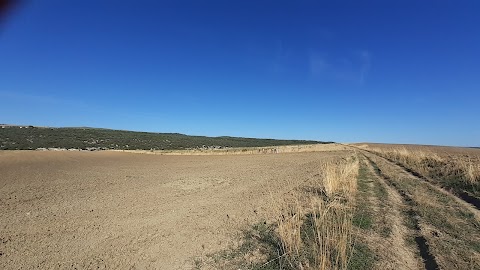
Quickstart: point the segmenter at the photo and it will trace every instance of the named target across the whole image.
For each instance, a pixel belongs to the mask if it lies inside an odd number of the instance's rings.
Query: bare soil
[[[320,160],[345,154],[345,151],[251,155],[201,156],[168,156],[113,152],[78,152],[0,151],[0,269],[71,269],[75,268],[124,269],[188,269],[193,267],[193,258],[224,249],[230,243],[232,234],[238,231],[241,226],[260,220],[268,211],[270,196],[284,192],[291,188],[291,184],[318,176]]]

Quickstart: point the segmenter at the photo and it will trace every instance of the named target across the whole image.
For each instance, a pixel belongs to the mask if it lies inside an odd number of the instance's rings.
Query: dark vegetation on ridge
[[[329,143],[325,142],[301,140],[286,140],[264,139],[233,137],[216,137],[192,136],[175,133],[158,133],[140,132],[94,128],[55,128],[24,126],[5,126],[0,129],[0,150],[25,150],[41,148],[112,149],[176,150],[181,149],[204,148],[245,147],[255,147],[304,144]]]

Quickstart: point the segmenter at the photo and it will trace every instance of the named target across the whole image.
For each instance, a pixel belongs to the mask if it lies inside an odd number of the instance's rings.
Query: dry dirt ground
[[[321,160],[340,155],[345,155],[347,151],[339,151],[253,155],[211,156],[167,156],[114,152],[74,152],[2,151],[0,157],[0,269],[75,269],[93,268],[108,269],[186,269],[193,268],[193,258],[224,249],[241,226],[260,220],[268,211],[270,196],[288,191],[291,185],[318,175]]]

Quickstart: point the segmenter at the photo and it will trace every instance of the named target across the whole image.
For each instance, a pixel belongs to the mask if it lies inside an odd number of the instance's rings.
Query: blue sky
[[[382,142],[480,146],[480,1],[264,1],[72,1],[32,0],[24,1],[5,17],[0,27],[0,123],[25,124],[48,126],[87,126],[159,132],[176,132],[195,135],[260,137],[327,140],[343,142]]]

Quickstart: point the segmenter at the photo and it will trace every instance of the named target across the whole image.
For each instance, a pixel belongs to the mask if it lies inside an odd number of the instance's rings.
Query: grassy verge
[[[367,168],[365,164],[361,163],[358,176],[358,189],[356,197],[356,203],[353,220],[353,224],[356,228],[355,233],[355,239],[356,239],[351,259],[348,266],[348,269],[372,269],[375,259],[375,255],[369,246],[368,241],[368,237],[372,232],[375,223],[374,216],[373,203],[371,198],[372,188],[372,184],[373,182],[370,176]]]
[[[378,203],[378,208],[376,216],[378,220],[375,229],[382,237],[389,237],[391,233],[390,221],[387,218],[387,211],[389,211],[389,197],[388,192],[384,184],[375,176],[372,173],[368,172],[368,177],[375,180],[373,186],[373,191],[375,196]],[[373,173],[379,175],[380,171],[376,164],[372,164]],[[366,162],[370,162],[367,159]]]
[[[388,199],[389,201],[388,193],[384,184],[380,183],[377,179],[373,188],[374,193],[379,204],[378,205],[379,207],[377,217],[378,215],[378,222],[375,228],[378,233],[383,237],[389,237],[391,233],[392,228],[389,220],[387,220],[387,211],[389,211]]]
[[[353,219],[353,224],[357,227],[364,230],[371,229],[373,224],[373,212],[371,203],[370,199],[370,192],[371,188],[370,185],[372,181],[369,177],[368,172],[366,167],[363,163],[359,168],[358,185],[358,189],[357,196],[356,207]]]

